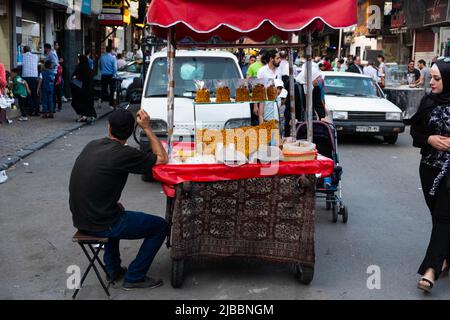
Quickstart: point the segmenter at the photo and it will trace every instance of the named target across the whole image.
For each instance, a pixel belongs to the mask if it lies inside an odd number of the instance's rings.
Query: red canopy
[[[297,32],[308,26],[314,30],[323,28],[324,23],[333,28],[342,28],[357,24],[357,0],[324,0],[320,1],[302,0],[277,1],[269,0],[250,1],[238,0],[152,0],[147,15],[147,23],[154,26],[155,36],[166,37],[168,27],[176,26],[176,40],[180,40],[186,37],[190,37],[197,41],[207,40],[214,36],[218,36],[225,41],[235,41],[244,35],[256,41],[263,41],[276,34],[283,39],[288,39],[288,32]]]

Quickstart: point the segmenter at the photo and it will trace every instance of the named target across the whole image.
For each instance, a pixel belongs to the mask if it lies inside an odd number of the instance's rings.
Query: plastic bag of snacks
[[[216,90],[216,103],[232,102],[231,101],[230,96],[230,92],[229,81],[227,80],[214,80],[214,82]]]
[[[249,81],[246,79],[235,79],[236,95],[236,102],[243,102],[250,101],[250,94]]]
[[[267,99],[266,91],[265,86],[265,79],[250,79],[250,81],[252,92],[252,101],[263,101]]]
[[[194,80],[196,88],[196,91],[195,102],[200,103],[209,103],[211,102],[210,97],[210,93],[211,81],[207,80]]]
[[[267,93],[267,100],[272,101],[274,101],[277,97],[277,89],[275,86],[275,84],[274,79],[266,79],[265,85]]]

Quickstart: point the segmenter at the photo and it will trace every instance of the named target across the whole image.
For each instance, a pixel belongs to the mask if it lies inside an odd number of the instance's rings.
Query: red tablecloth
[[[167,196],[174,197],[175,191],[172,186],[180,183],[189,181],[202,182],[207,182],[229,180],[235,180],[253,178],[261,178],[279,175],[286,175],[317,174],[321,174],[322,177],[330,176],[333,172],[334,164],[333,160],[319,155],[317,160],[290,162],[283,162],[267,164],[249,164],[233,167],[222,164],[176,164],[158,165],[153,167],[153,177],[163,183],[163,189]]]

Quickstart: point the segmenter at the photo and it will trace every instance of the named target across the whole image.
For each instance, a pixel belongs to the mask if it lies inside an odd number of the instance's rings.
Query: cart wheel
[[[340,210],[339,209],[339,214],[342,215],[342,219],[343,223],[347,223],[348,219],[348,210],[346,206],[342,206]]]
[[[332,202],[332,222],[336,223],[338,219],[338,215],[339,209],[337,204],[335,203],[337,202]]]
[[[296,268],[297,280],[304,284],[309,285],[313,279],[314,273],[314,267],[300,265],[297,265]]]
[[[184,260],[181,259],[179,260],[172,259],[172,271],[171,284],[173,288],[180,288],[183,282],[184,278]]]
[[[332,197],[331,195],[327,195],[326,198],[326,210],[330,210],[331,209],[331,205]]]

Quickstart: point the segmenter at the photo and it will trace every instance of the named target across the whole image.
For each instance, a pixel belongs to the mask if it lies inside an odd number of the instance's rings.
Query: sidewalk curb
[[[45,137],[31,144],[24,147],[17,151],[12,155],[4,156],[0,158],[0,170],[6,170],[30,155],[69,133],[87,125],[92,125],[89,123],[84,123],[77,123],[68,127],[59,129],[51,133]],[[101,119],[110,114],[114,110],[109,110],[104,113],[98,116],[97,121]]]

